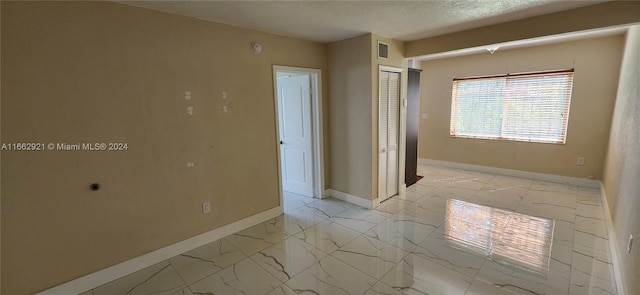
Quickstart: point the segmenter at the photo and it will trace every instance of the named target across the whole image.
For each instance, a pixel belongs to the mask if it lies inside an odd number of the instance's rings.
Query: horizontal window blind
[[[464,137],[550,143],[565,143],[568,121],[573,80],[573,70],[554,71],[454,79],[452,93],[452,106],[450,128],[450,134],[455,137]]]

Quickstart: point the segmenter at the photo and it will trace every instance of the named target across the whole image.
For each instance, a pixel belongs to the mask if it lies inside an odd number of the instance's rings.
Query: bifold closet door
[[[400,85],[400,73],[381,71],[379,81],[379,172],[379,195],[380,201],[384,200],[398,193],[398,159],[399,125],[399,107]]]

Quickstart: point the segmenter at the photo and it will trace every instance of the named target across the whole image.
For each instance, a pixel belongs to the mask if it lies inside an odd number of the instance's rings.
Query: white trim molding
[[[502,175],[545,181],[564,184],[568,184],[592,188],[600,188],[602,183],[598,180],[590,179],[541,173],[510,169],[476,165],[454,162],[418,158],[418,163],[427,165],[458,169]]]
[[[393,72],[397,73],[401,73],[405,70],[403,68],[390,66],[384,65],[379,65],[379,72],[382,71]],[[403,95],[399,96],[402,97],[402,96]]]
[[[406,190],[407,188],[406,183],[404,183],[399,186],[399,193],[397,194],[401,195],[405,195],[406,194]]]
[[[93,273],[68,282],[46,290],[35,295],[49,295],[78,294],[90,290],[107,283],[186,252],[215,241],[229,235],[276,217],[283,214],[283,207],[279,206],[248,217],[232,223],[207,232],[165,247],[137,257]]]
[[[627,294],[623,282],[620,265],[620,259],[621,255],[618,251],[619,247],[617,237],[615,230],[613,226],[612,219],[610,213],[605,190],[603,184],[600,188],[600,193],[602,200],[605,217],[605,224],[606,222],[610,250],[617,290],[617,294],[622,295]]]
[[[369,209],[373,209],[379,206],[379,202],[378,198],[370,200],[356,196],[346,193],[331,189],[327,189],[325,194],[328,196],[332,196],[333,198],[347,202],[361,207]]]

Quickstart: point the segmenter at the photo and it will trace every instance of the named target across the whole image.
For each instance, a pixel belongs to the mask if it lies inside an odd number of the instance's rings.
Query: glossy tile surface
[[[189,286],[193,294],[266,294],[281,284],[281,282],[271,275],[252,260],[248,258],[230,266],[219,272]]]
[[[282,282],[286,282],[294,276],[326,256],[327,254],[308,244],[294,237],[291,237],[273,246],[260,251],[250,257],[266,270]]]
[[[496,294],[617,294],[604,211],[599,190],[568,185],[431,166],[418,165],[418,174],[426,177],[407,189],[405,194],[392,197],[373,211],[331,198],[323,200],[312,199],[285,192],[283,203],[285,214],[86,292],[81,295],[154,294],[181,295],[216,294],[258,294],[281,295],[304,294],[465,294],[469,295]]]
[[[215,273],[245,258],[244,254],[225,240],[222,239],[206,245],[172,258],[169,261],[188,285],[200,280],[207,276]]]
[[[342,261],[331,256],[327,256],[287,282],[287,284],[296,294],[333,294],[337,295],[362,294],[374,285],[377,280],[359,271]]]
[[[407,252],[392,245],[387,244],[369,236],[365,235],[361,235],[343,247],[333,252],[332,256],[337,258],[345,262],[359,270],[379,280],[384,275],[405,256]]]
[[[409,254],[382,279],[383,283],[402,293],[415,294],[464,294],[473,279],[463,274],[413,254]]]
[[[165,261],[129,275],[118,280],[108,283],[93,290],[93,295],[102,295],[125,294],[129,295],[146,294],[154,294],[171,295],[185,288],[186,284],[180,277],[169,262]]]

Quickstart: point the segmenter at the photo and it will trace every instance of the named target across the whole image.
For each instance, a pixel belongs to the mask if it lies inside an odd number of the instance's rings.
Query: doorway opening
[[[320,69],[315,69],[281,66],[273,66],[274,88],[274,95],[276,108],[279,178],[281,191],[280,196],[282,205],[282,195],[284,191],[312,198],[322,198],[324,194],[324,185],[322,111],[322,88],[321,73]]]

